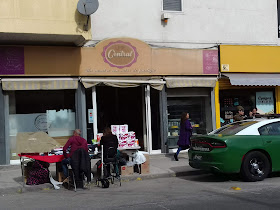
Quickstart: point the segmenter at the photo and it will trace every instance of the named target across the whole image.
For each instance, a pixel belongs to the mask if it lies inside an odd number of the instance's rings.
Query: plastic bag
[[[146,158],[142,152],[138,151],[137,151],[134,156],[134,163],[137,164],[141,164],[145,162],[146,160]]]

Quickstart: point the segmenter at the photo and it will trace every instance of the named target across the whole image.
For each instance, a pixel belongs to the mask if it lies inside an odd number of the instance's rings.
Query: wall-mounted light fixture
[[[161,18],[161,20],[165,22],[166,24],[171,17],[172,17],[170,13],[162,13]]]

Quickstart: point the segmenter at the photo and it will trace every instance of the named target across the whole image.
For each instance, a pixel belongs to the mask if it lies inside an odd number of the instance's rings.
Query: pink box
[[[128,147],[134,147],[135,145],[135,140],[128,140],[127,143]]]
[[[126,140],[122,141],[121,139],[119,142],[119,147],[123,147],[121,148],[126,147],[128,146],[126,145],[128,145]]]
[[[135,140],[136,139],[135,132],[132,131],[128,132],[128,134],[130,139]]]
[[[124,125],[120,125],[120,133],[128,133],[128,125],[126,124]]]
[[[118,125],[111,125],[111,130],[112,134],[117,135],[117,137],[120,132],[120,126]]]
[[[119,136],[119,140],[127,140],[129,137],[128,133],[120,133]]]

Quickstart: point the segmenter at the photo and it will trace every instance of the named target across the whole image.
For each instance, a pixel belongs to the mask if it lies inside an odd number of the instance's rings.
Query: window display
[[[263,110],[263,107],[267,108],[269,103],[269,108],[265,110],[267,113],[271,113],[274,112],[275,108],[274,91],[273,89],[269,88],[262,87],[262,89],[253,88],[249,88],[244,91],[244,89],[224,90],[220,91],[220,106],[221,126],[233,122],[233,118],[235,114],[236,114],[238,110],[237,109],[238,106],[242,106],[244,109],[244,115],[249,116],[249,112],[255,107],[259,110]],[[265,114],[265,111],[264,112],[261,114]]]
[[[11,160],[19,159],[16,153],[16,140],[18,132],[35,132],[42,131],[48,133],[48,135],[52,137],[71,136],[75,127],[76,122],[75,117],[75,90],[53,90],[51,91],[44,90],[40,91],[8,91],[9,99],[9,134],[10,140]]]
[[[177,143],[179,136],[181,115],[183,112],[187,112],[191,115],[189,119],[193,127],[193,135],[201,134],[205,134],[207,133],[206,124],[206,107],[205,105],[206,97],[169,97],[167,102],[168,110],[168,141],[167,143],[170,149],[171,148],[177,147]]]

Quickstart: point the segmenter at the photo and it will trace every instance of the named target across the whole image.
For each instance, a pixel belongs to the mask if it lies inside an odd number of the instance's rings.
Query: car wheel
[[[244,157],[243,162],[241,168],[241,174],[243,178],[247,181],[251,181],[252,182],[256,181],[260,181],[266,178],[270,172],[270,163],[267,157],[264,153],[258,151],[254,151],[249,153]]]

